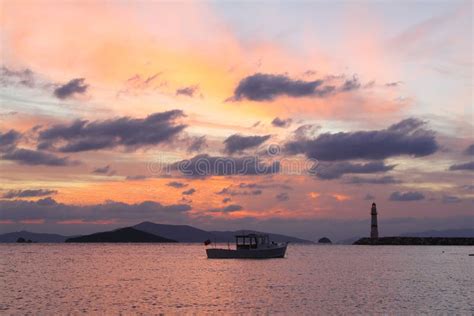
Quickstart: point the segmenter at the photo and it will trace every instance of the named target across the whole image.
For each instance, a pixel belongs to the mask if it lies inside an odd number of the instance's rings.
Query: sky
[[[90,233],[150,221],[172,224],[185,224],[211,230],[254,229],[316,240],[324,235],[336,240],[369,235],[370,204],[377,202],[380,236],[432,230],[474,228],[473,45],[473,10],[471,1],[415,1],[405,2],[373,1],[169,1],[97,1],[5,1],[0,1],[0,177],[0,233],[22,230],[68,234]]]

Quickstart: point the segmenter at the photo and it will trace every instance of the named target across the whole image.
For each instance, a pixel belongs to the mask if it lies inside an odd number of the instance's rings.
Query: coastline
[[[353,243],[353,245],[413,245],[420,246],[424,245],[429,246],[435,245],[444,246],[474,246],[474,237],[389,237],[371,238],[365,237],[367,238],[362,238]]]

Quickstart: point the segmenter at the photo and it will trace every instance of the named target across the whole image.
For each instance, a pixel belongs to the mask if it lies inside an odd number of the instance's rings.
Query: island
[[[319,244],[330,244],[332,243],[330,239],[326,237],[322,237],[324,238],[320,238],[318,241]]]
[[[66,239],[65,243],[173,243],[177,242],[177,241],[142,231],[136,229],[131,227],[127,227],[115,230],[106,232],[95,233],[93,234],[70,238]]]
[[[378,238],[362,238],[353,243],[355,245],[429,245],[452,246],[474,246],[474,237],[380,237]]]

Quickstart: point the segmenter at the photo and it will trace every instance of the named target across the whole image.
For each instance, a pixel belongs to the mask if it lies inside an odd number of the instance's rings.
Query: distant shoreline
[[[407,246],[414,245],[419,246],[424,245],[431,246],[435,245],[442,246],[474,246],[474,237],[381,237],[379,238],[362,238],[353,243],[353,245],[402,245]]]

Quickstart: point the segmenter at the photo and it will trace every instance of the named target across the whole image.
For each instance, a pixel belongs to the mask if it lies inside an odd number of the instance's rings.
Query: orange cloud
[[[338,193],[335,193],[330,196],[334,197],[337,201],[345,201],[350,199],[350,196]]]
[[[321,196],[321,194],[317,192],[311,192],[308,194],[310,198],[315,199]]]
[[[89,221],[85,221],[81,219],[77,219],[75,220],[71,220],[57,221],[56,224],[69,225],[79,225],[83,224],[102,225],[109,225],[117,223],[117,221],[115,220],[103,220]]]
[[[45,222],[45,220],[43,219],[27,219],[19,221],[21,224],[44,224]]]

